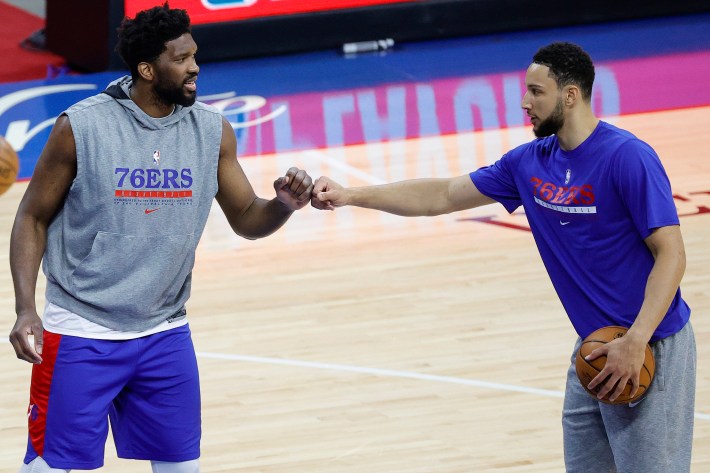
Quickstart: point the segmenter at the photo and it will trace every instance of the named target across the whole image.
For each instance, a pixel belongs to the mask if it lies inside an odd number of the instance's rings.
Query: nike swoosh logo
[[[145,209],[145,214],[150,214],[160,209],[158,208],[154,208],[156,209]]]
[[[567,221],[567,222],[560,221],[560,225],[565,226],[563,225],[567,225],[571,222]]]

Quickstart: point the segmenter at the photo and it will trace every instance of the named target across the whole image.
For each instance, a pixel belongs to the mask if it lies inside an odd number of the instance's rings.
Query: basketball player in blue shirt
[[[690,471],[696,371],[695,339],[689,319],[690,311],[678,288],[687,262],[669,180],[654,149],[631,134],[596,118],[590,107],[595,68],[589,55],[579,47],[569,43],[553,43],[537,51],[525,75],[526,91],[521,104],[529,116],[537,139],[513,149],[492,165],[462,176],[445,179],[417,179],[377,186],[345,188],[325,176],[316,181],[312,206],[328,210],[347,205],[370,208],[405,216],[427,216],[438,215],[499,202],[511,213],[522,205],[549,276],[579,337],[574,352],[592,331],[610,325],[629,327],[627,335],[593,351],[592,357],[607,355],[606,367],[588,386],[599,388],[597,400],[586,393],[576,376],[573,356],[568,373],[563,413],[565,468],[572,473],[607,472],[681,473]],[[645,347],[649,341],[656,356],[656,379],[638,403],[611,405],[598,400],[614,401],[630,381],[633,394],[638,388]]]

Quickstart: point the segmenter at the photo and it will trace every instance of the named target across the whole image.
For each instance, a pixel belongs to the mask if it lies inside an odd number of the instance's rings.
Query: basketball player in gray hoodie
[[[29,437],[21,473],[66,472],[72,469],[96,469],[103,465],[109,418],[119,457],[151,461],[153,473],[197,473],[201,433],[199,382],[195,354],[186,318],[185,304],[189,297],[196,249],[215,197],[235,233],[250,239],[265,237],[280,228],[296,210],[308,205],[313,187],[311,177],[295,167],[274,182],[276,197],[270,201],[257,197],[237,160],[235,131],[216,109],[196,101],[198,71],[189,18],[184,10],[172,9],[166,4],[125,19],[120,28],[118,50],[132,74],[112,83],[104,92],[73,105],[57,119],[18,210],[12,233],[10,263],[15,288],[17,319],[9,337],[19,359],[34,363],[28,414]],[[46,304],[42,319],[36,311],[35,292],[40,261],[47,279]]]

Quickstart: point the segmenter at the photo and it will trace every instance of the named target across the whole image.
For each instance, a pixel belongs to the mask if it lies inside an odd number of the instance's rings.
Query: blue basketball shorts
[[[174,329],[131,340],[98,340],[44,332],[43,363],[33,366],[28,414],[29,434],[25,464],[40,456],[54,469],[95,469],[103,466],[109,419],[118,455],[122,458],[174,462],[180,462],[200,458],[201,422],[199,380],[196,358],[189,327],[185,325]]]

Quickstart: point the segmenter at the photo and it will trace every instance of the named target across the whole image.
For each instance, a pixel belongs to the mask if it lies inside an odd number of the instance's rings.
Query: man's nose
[[[521,103],[521,108],[528,110],[530,107],[529,94],[530,93],[526,92],[523,97]]]

